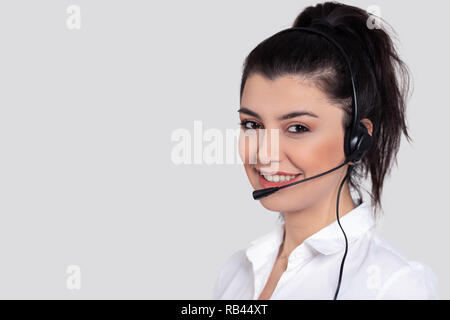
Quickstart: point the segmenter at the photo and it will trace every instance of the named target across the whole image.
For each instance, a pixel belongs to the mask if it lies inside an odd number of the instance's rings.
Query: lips
[[[279,175],[292,176],[296,176],[288,181],[281,181],[277,182],[271,181],[266,180],[256,169],[255,171],[258,175],[259,181],[263,188],[277,187],[285,185],[299,180],[303,175],[304,174],[294,174],[286,172],[279,171],[275,173],[272,174],[275,175]]]
[[[298,174],[296,174],[280,171],[274,172],[267,172],[260,170],[258,173],[258,170],[256,170],[258,174],[263,173],[263,174],[274,175],[278,175],[293,176]]]

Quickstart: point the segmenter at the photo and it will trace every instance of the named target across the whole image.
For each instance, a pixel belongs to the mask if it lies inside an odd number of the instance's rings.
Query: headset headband
[[[332,37],[323,32],[313,28],[307,27],[292,27],[280,31],[273,36],[288,32],[295,31],[304,31],[315,34],[319,35],[325,38],[335,46],[341,54],[345,61],[349,71],[351,79],[353,95],[352,103],[353,117],[351,128],[352,133],[356,132],[356,127],[358,120],[358,103],[356,89],[356,81],[352,69],[349,58],[342,46]],[[334,27],[325,20],[321,19],[315,19],[310,22],[314,25],[324,25],[330,28],[333,33],[335,31]]]

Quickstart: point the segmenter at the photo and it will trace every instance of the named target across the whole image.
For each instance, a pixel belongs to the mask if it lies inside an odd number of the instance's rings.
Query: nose
[[[271,163],[271,165],[277,165],[279,161],[279,129],[260,129],[258,132],[258,146],[257,157],[259,162],[264,165]],[[269,168],[277,171],[279,168]]]

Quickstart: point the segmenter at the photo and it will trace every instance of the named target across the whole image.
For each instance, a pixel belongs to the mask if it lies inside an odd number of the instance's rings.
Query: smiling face
[[[239,141],[239,152],[252,187],[256,190],[284,183],[291,176],[290,182],[307,178],[329,170],[345,162],[343,142],[345,133],[342,123],[344,112],[339,106],[330,102],[324,92],[305,79],[293,76],[281,76],[272,81],[255,72],[247,78],[242,96],[239,116],[242,123]],[[328,174],[281,190],[260,200],[263,206],[272,211],[289,213],[299,211],[327,198],[335,196],[339,185],[347,170],[347,165]],[[251,144],[245,134],[254,131],[249,129],[256,129],[258,137]],[[283,172],[281,176],[267,177],[268,181],[259,173],[262,172]]]

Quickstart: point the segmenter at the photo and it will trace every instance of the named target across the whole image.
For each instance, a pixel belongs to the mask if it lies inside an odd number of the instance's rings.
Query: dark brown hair
[[[390,25],[380,17],[375,16],[360,8],[335,2],[326,2],[305,8],[295,19],[292,27],[310,27],[314,19],[326,20],[335,31],[335,38],[344,48],[349,56],[355,77],[358,100],[359,119],[368,118],[373,122],[373,146],[359,164],[355,165],[348,179],[349,186],[358,192],[361,201],[361,178],[367,178],[370,171],[372,186],[370,196],[376,212],[379,207],[382,211],[381,194],[385,177],[390,171],[398,153],[402,131],[410,143],[405,116],[406,100],[410,92],[411,76],[407,66],[400,58],[392,38],[396,33]],[[244,61],[240,92],[240,101],[246,80],[252,73],[258,73],[272,80],[283,75],[298,75],[313,80],[316,85],[323,90],[331,102],[339,104],[344,109],[343,129],[350,125],[352,118],[351,102],[352,90],[349,72],[344,60],[335,47],[324,38],[307,32],[289,32],[278,35],[274,35],[263,41],[251,51]],[[375,28],[369,28],[369,22],[376,18],[379,23]],[[320,25],[312,26],[326,33],[328,27]]]

